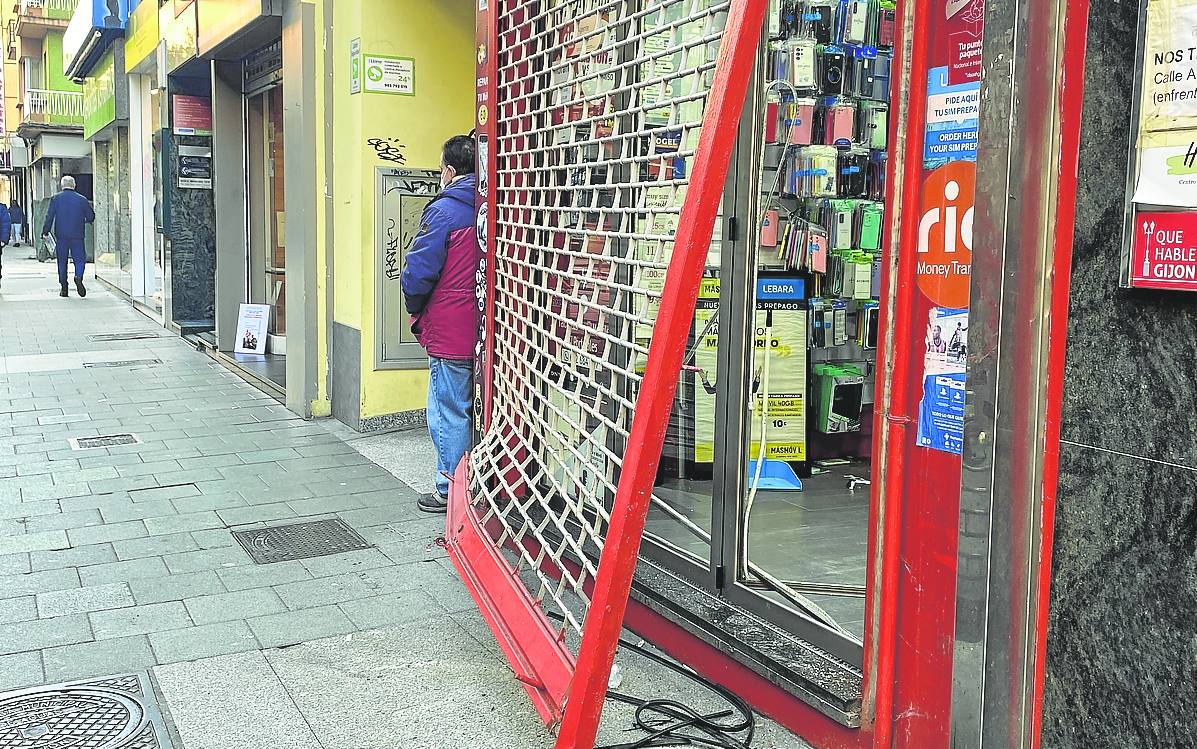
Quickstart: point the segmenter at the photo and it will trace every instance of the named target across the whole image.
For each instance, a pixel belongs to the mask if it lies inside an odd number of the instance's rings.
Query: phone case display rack
[[[763,362],[754,367],[755,408],[765,408],[761,421],[773,429],[752,451],[755,458],[763,446],[767,458],[799,462],[828,457],[867,457],[870,441],[860,432],[873,399],[881,273],[882,232],[888,140],[889,88],[896,6],[888,0],[842,0],[838,2],[775,2],[772,16],[766,68],[764,144],[758,265],[756,352],[773,356],[771,378],[762,377]],[[796,277],[804,282],[805,325],[778,325],[779,313],[761,316],[776,285],[762,285],[764,281]],[[792,354],[805,349],[805,361]],[[768,381],[767,397],[758,390]],[[801,383],[802,393],[791,392]]]

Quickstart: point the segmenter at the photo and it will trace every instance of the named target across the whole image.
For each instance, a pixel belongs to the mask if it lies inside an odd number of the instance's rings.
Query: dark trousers
[[[67,272],[68,256],[73,262],[74,266],[75,278],[79,280],[83,279],[86,260],[85,244],[83,238],[73,239],[61,237],[55,237],[56,251],[60,284],[66,286],[68,282]]]

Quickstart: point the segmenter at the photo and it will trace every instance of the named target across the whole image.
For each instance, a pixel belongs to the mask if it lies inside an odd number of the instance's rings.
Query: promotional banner
[[[1131,269],[1131,280],[1134,287],[1197,291],[1197,212],[1152,212],[1137,214],[1132,238]]]
[[[959,455],[963,448],[965,385],[965,359],[967,351],[968,312],[961,309],[933,308],[929,313],[924,360],[923,396],[920,404],[918,426],[918,445]]]

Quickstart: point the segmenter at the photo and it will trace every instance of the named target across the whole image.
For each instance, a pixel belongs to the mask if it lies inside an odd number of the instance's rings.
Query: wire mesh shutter
[[[493,311],[491,424],[472,456],[470,493],[476,511],[497,546],[506,550],[534,598],[561,615],[563,639],[575,642],[583,627],[650,341],[727,18],[728,0],[499,0],[495,110],[496,146]]]

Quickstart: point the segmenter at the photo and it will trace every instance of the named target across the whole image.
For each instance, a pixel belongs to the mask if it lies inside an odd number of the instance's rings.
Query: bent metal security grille
[[[761,29],[765,0],[491,0],[495,52],[489,100],[480,111],[483,147],[493,152],[494,170],[479,181],[495,192],[481,213],[480,234],[487,242],[489,323],[483,346],[489,425],[469,460],[468,500],[456,482],[448,529],[449,551],[545,720],[562,723],[559,747],[591,744],[624,609],[668,412],[691,327],[701,271],[711,240],[735,132]],[[493,213],[493,237],[484,230],[487,213]],[[488,39],[478,49],[481,69]]]

